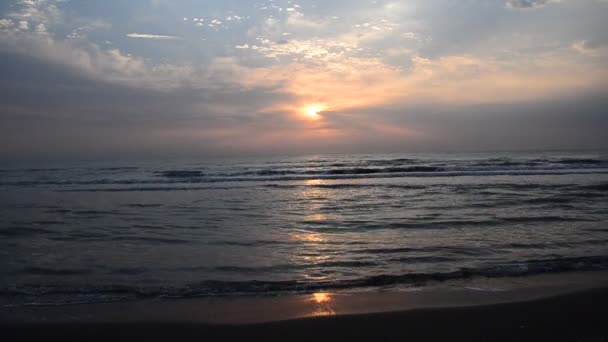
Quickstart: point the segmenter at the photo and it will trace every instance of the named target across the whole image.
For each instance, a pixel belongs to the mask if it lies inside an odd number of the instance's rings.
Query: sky
[[[608,0],[291,0],[180,0],[7,0],[0,2],[0,160],[26,159],[131,158],[190,156],[397,152],[420,152],[599,149],[608,146]]]

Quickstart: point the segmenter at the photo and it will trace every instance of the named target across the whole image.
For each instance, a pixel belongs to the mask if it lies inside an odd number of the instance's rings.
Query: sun
[[[307,112],[309,116],[313,117],[318,116],[320,111],[321,111],[321,108],[317,106],[311,106],[307,108]]]
[[[320,112],[321,112],[326,109],[326,107],[319,105],[309,105],[304,108],[304,112],[308,118],[316,120],[320,118]]]

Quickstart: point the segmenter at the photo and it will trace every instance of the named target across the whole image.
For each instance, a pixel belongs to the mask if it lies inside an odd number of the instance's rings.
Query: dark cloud
[[[608,105],[608,94],[604,90],[593,93],[580,93],[558,98],[546,99],[522,103],[509,103],[443,107],[435,106],[406,107],[396,111],[385,112],[379,115],[387,118],[397,126],[407,126],[433,137],[422,146],[422,150],[454,151],[505,150],[536,150],[548,149],[552,150],[603,149],[608,145],[608,137],[605,133],[608,129],[608,118],[605,114],[605,109]]]
[[[436,104],[416,107],[386,108],[381,106],[359,111],[323,113],[325,124],[313,129],[303,127],[290,116],[279,111],[256,114],[256,110],[279,100],[289,100],[289,96],[272,89],[232,89],[205,91],[184,88],[168,92],[129,87],[98,81],[82,76],[70,69],[19,55],[1,54],[0,59],[0,72],[3,76],[0,86],[0,159],[147,158],[213,155],[271,154],[297,154],[331,152],[376,152],[550,149],[594,149],[608,146],[608,117],[604,114],[608,105],[608,93],[582,94],[518,104],[511,103],[470,106],[444,106]],[[340,135],[334,139],[323,138],[322,130],[339,131]],[[232,109],[227,112],[216,111],[218,107]]]
[[[608,46],[608,36],[603,36],[605,37],[594,38],[596,39],[585,40],[581,41],[577,44],[576,45],[578,49],[589,51],[595,50]]]
[[[253,114],[256,109],[290,97],[271,88],[257,88],[253,89],[231,88],[208,90],[184,88],[167,91],[139,88],[96,80],[67,67],[50,63],[39,59],[18,54],[0,53],[0,72],[3,76],[0,82],[0,159],[96,157],[105,158],[132,155],[156,157],[166,154],[209,154],[225,152],[218,149],[221,138],[206,134],[211,131],[250,126],[271,125],[285,125],[275,116],[261,116]]]
[[[548,0],[507,0],[507,6],[511,8],[517,8],[521,9],[534,8],[541,7],[545,5],[550,1]]]
[[[187,89],[165,92],[133,88],[100,82],[82,77],[67,69],[22,56],[0,55],[0,71],[4,76],[0,86],[0,159],[147,158],[212,155],[320,153],[324,152],[425,151],[556,149],[597,149],[608,145],[608,117],[604,114],[608,105],[608,93],[589,94],[517,104],[500,104],[469,106],[428,105],[419,107],[385,108],[379,107],[358,112],[323,112],[325,124],[318,128],[303,128],[282,112],[254,114],[254,110],[286,96],[275,91],[253,90],[204,92]],[[340,131],[339,139],[313,138],[316,129]],[[231,104],[243,109],[227,113],[214,111],[213,107],[225,108]]]

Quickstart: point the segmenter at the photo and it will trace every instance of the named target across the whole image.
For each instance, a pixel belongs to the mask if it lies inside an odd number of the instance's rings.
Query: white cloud
[[[51,23],[61,21],[61,14],[57,6],[62,0],[21,0],[17,1],[18,9],[8,15],[16,19],[25,20],[36,23],[41,23],[47,25]]]
[[[32,28],[34,33],[44,36],[51,36],[48,28],[58,23],[62,23],[64,19],[57,5],[65,0],[18,0],[12,8],[15,10],[6,14],[7,18],[0,19],[5,24],[0,24],[0,29],[6,30],[6,26],[10,21],[16,30],[12,31],[30,31]]]
[[[404,32],[406,33],[402,33],[401,36],[406,39],[416,40],[417,39],[417,35],[413,32]]]
[[[36,33],[42,35],[48,35],[48,31],[47,27],[44,23],[40,23],[36,26],[35,31]]]
[[[158,35],[152,34],[132,33],[125,35],[130,38],[146,39],[167,40],[181,40],[182,38],[180,37],[168,35]]]
[[[14,28],[14,22],[10,19],[0,19],[0,29],[1,31],[8,30]]]
[[[258,44],[250,46],[250,49],[254,50],[268,58],[288,57],[294,61],[303,60],[308,60],[320,62],[343,57],[348,52],[356,49],[356,45],[347,42],[343,42],[338,40],[326,39],[292,40],[289,41],[283,40],[275,42],[265,38],[257,37]]]
[[[312,19],[306,16],[301,12],[297,11],[294,7],[292,10],[288,12],[289,14],[286,21],[287,25],[294,27],[308,29],[317,29],[321,28],[325,26],[326,22]]]
[[[111,24],[106,21],[97,19],[99,20],[85,20],[85,24],[75,29],[69,34],[66,37],[73,40],[78,39],[86,39],[89,32],[103,30],[108,30],[111,28]]]
[[[28,21],[24,20],[21,20],[19,23],[19,28],[20,30],[24,30],[24,31],[29,29],[29,25]]]

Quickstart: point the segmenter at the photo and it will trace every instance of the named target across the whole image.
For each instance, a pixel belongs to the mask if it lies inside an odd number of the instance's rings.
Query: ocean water
[[[323,290],[379,289],[428,285],[443,281],[476,277],[501,277],[572,271],[608,270],[608,154],[590,153],[401,154],[339,155],[275,158],[206,159],[183,161],[91,163],[37,166],[1,165],[0,175],[0,297],[4,305],[76,303],[143,298],[175,298],[197,296],[275,295]]]

